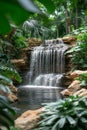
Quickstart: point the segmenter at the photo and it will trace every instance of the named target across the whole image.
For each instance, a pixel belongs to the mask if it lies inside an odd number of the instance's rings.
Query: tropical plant
[[[71,61],[73,64],[75,68],[80,69],[86,69],[87,67],[87,33],[83,33],[77,36],[77,41],[78,41],[76,46],[72,47],[71,49],[66,52],[66,55],[67,53],[71,55]]]
[[[26,20],[34,16],[34,18],[39,19],[43,24],[44,22],[46,26],[50,28],[52,25],[52,27],[55,26],[55,32],[57,33],[56,36],[63,35],[70,32],[72,30],[71,27],[72,25],[75,29],[82,26],[86,26],[87,23],[85,22],[84,24],[84,18],[86,22],[86,20],[87,10],[86,12],[87,1],[85,0],[84,1],[80,0],[73,0],[75,1],[70,0],[64,1],[66,0],[58,0],[60,1],[52,0],[46,0],[48,1],[42,0],[37,0],[33,1],[29,0],[12,0],[14,1],[8,0],[8,2],[5,0],[1,0],[0,3],[1,9],[0,9],[2,13],[0,16],[1,21],[0,22],[0,28],[1,28],[0,32],[4,34],[5,34],[10,31],[11,27],[10,25],[17,24],[15,25],[20,25]],[[54,17],[51,17],[53,19],[49,19],[50,17],[49,13],[50,14]],[[5,28],[2,26],[5,25]],[[61,32],[61,28],[62,26],[62,30]],[[84,4],[81,4],[82,3]],[[25,8],[22,8],[23,7]],[[34,13],[31,13],[32,12]]]
[[[16,25],[20,25],[28,18],[30,18],[28,17],[34,14],[32,12],[41,14],[41,12],[37,5],[35,4],[36,3],[30,0],[24,0],[26,1],[22,0],[8,0],[8,2],[5,0],[1,0],[0,3],[0,7],[1,5],[0,11],[2,12],[0,16],[1,21],[0,22],[0,26],[1,30],[0,28],[0,33],[5,34],[10,31],[11,27],[10,24],[11,26],[14,22]],[[44,4],[48,11],[49,13],[50,11],[50,13],[54,11],[55,9],[54,2],[53,4],[52,0],[47,0],[47,3],[46,1],[38,0],[40,3]],[[2,26],[5,25],[5,28]],[[50,3],[50,8],[49,6]]]
[[[28,45],[26,41],[26,37],[23,36],[23,30],[18,28],[17,28],[11,38],[12,45],[14,46],[16,51],[17,51],[23,48],[28,47]]]
[[[14,118],[12,117],[14,117],[16,113],[15,112],[12,108],[9,101],[6,97],[2,96],[0,96],[0,127],[3,126],[7,128],[9,130],[10,128],[10,126],[14,126]]]
[[[10,93],[11,91],[9,88],[9,86],[13,85],[13,81],[16,81],[20,83],[22,80],[20,76],[16,70],[15,70],[10,61],[10,57],[8,51],[9,45],[11,47],[10,43],[9,43],[5,41],[1,38],[0,41],[1,45],[0,43],[0,91],[6,93]]]
[[[85,26],[86,27],[81,27],[77,29],[74,30],[73,28],[73,31],[70,33],[73,35],[78,35],[76,36],[83,34],[83,33],[87,33],[87,27]]]
[[[80,86],[85,87],[87,87],[87,73],[83,74],[80,74],[78,78],[77,76],[75,79],[80,81]]]
[[[13,80],[15,80],[19,82],[20,84],[22,80],[20,76],[16,70],[12,68],[4,66],[1,66],[0,69],[0,74],[4,76]]]
[[[63,99],[63,100],[61,99],[56,102],[52,103],[50,103],[46,104],[45,109],[41,115],[40,115],[42,120],[39,122],[39,126],[34,130],[76,130],[74,129],[79,130],[86,130],[87,128],[87,97],[79,97],[71,96],[71,97]]]
[[[74,49],[73,52],[72,60],[73,64],[77,66],[78,69],[84,68],[82,69],[87,68],[87,43],[81,43],[79,44],[72,49]]]

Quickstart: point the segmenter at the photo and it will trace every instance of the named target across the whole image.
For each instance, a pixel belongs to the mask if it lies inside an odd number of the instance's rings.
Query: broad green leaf
[[[2,75],[0,75],[0,84],[3,84],[1,83],[6,84],[12,85],[12,80],[11,80],[8,78]]]
[[[38,12],[36,13],[41,13],[41,11],[39,9],[32,0],[18,0],[21,5],[27,10],[35,13]]]
[[[11,28],[10,27],[8,20],[2,12],[2,15],[0,15],[0,34],[5,34],[10,31]]]
[[[11,91],[8,86],[2,85],[4,84],[0,84],[0,90],[1,90],[7,93],[10,93]]]
[[[87,86],[87,84],[85,80],[82,80],[80,84],[80,86],[84,86],[83,87]]]
[[[53,13],[55,10],[55,6],[53,1],[51,0],[37,0],[40,2],[44,5],[49,13]]]
[[[66,116],[66,117],[68,121],[71,125],[76,125],[76,121],[71,117],[70,116]]]
[[[30,13],[20,6],[20,4],[16,1],[18,0],[7,0],[9,1],[4,0],[0,0],[0,13],[1,11],[0,20],[0,33],[6,34],[6,32],[10,31],[10,24],[9,25],[8,21],[11,23],[13,23],[13,22],[18,25],[21,25],[24,21],[25,20],[30,16],[28,15],[32,13]]]
[[[12,115],[11,115],[7,112],[4,110],[0,110],[0,117],[1,115],[0,119],[2,116],[2,120],[4,116],[6,121],[7,119],[7,122],[11,124],[12,125],[14,125],[14,121],[12,119]]]
[[[63,128],[66,122],[66,118],[64,117],[62,118],[58,121],[58,124],[59,128]]]
[[[62,118],[56,121],[58,122],[54,123],[54,127],[53,125],[52,130],[56,130],[64,127],[66,120],[66,118],[64,117]]]
[[[15,69],[4,66],[0,66],[0,72],[2,75],[7,77],[8,78],[15,80],[19,82],[22,82],[22,80],[20,76],[16,70]]]
[[[80,119],[82,123],[87,123],[87,119],[83,117],[80,118]]]
[[[46,125],[51,125],[58,119],[58,115],[53,115],[53,117],[52,115],[48,121],[46,121]]]
[[[1,119],[0,122],[1,125],[5,127],[9,130],[9,124],[3,119]]]
[[[5,127],[9,130],[10,125],[14,125],[14,121],[12,117],[14,114],[15,116],[15,112],[10,105],[9,101],[6,97],[2,96],[0,96],[0,126],[4,126]]]

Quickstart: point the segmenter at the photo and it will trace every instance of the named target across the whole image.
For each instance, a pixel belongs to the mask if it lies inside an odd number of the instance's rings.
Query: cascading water
[[[18,93],[19,101],[16,105],[17,106],[23,110],[21,111],[24,111],[28,109],[34,109],[40,107],[42,103],[45,103],[55,101],[59,98],[60,98],[60,92],[62,88],[62,83],[63,75],[65,71],[65,58],[64,53],[67,49],[68,47],[59,39],[55,39],[57,40],[49,40],[45,41],[45,45],[40,45],[42,46],[35,47],[31,53],[31,60],[29,72],[27,73],[25,78],[25,82],[23,86],[20,86]]]
[[[32,50],[31,59],[30,71],[27,73],[26,78],[27,79],[26,82],[28,84],[44,86],[61,86],[61,80],[63,76],[63,74],[65,71],[65,58],[64,53],[67,48],[68,47],[64,44],[63,44],[62,40],[58,40],[52,41],[54,40],[49,40],[45,42],[45,46],[43,46],[35,47],[33,51]]]

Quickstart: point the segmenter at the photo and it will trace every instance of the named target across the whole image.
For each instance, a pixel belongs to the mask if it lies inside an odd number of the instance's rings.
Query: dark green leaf
[[[80,119],[82,123],[87,123],[87,119],[83,117],[80,118]]]
[[[0,117],[1,115],[0,119],[5,119],[4,118],[6,119],[4,120],[8,122],[8,124],[11,123],[9,124],[13,126],[14,124],[14,122],[10,114],[4,110],[1,110],[0,113]],[[1,117],[2,117],[3,118],[1,118]]]
[[[37,0],[40,2],[46,7],[48,12],[51,13],[53,13],[55,10],[55,6],[53,1],[51,0]]]
[[[71,117],[70,116],[66,116],[66,117],[68,121],[71,125],[76,125],[76,121]]]

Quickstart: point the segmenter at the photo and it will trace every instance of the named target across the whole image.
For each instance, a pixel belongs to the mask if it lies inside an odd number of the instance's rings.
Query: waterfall
[[[63,75],[65,71],[65,59],[64,52],[66,51],[67,47],[63,42],[62,40],[58,39],[56,40],[49,40],[45,41],[45,45],[44,46],[42,45],[34,48],[31,55],[31,60],[30,69],[26,76],[26,83],[30,85],[48,86],[61,86],[62,80]]]
[[[57,100],[62,97],[61,96],[60,91],[63,89],[62,84],[63,80],[63,76],[65,72],[65,58],[64,53],[68,47],[61,41],[63,40],[57,39],[55,40],[49,40],[45,41],[45,45],[41,45],[41,46],[34,47],[33,51],[31,53],[31,60],[29,72],[26,74],[25,81],[24,85],[19,87],[18,92],[18,99],[19,99],[17,103],[16,102],[16,107],[18,107],[20,111],[21,112],[25,111],[29,109],[34,109],[38,108],[42,106],[42,103],[52,102]]]

